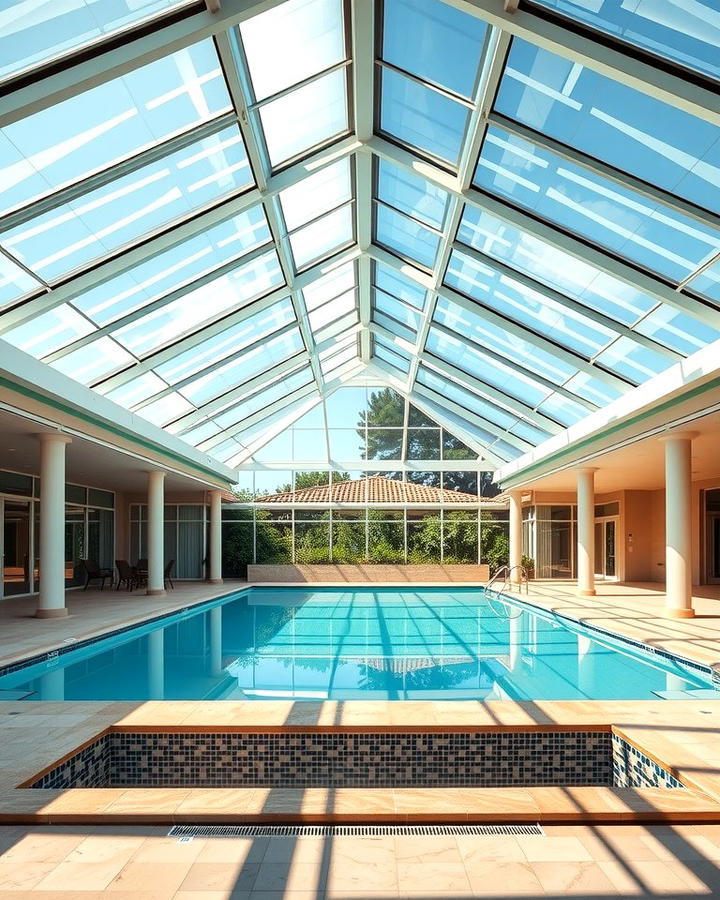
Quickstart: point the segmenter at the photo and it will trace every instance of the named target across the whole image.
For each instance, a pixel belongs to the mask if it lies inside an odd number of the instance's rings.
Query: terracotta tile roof
[[[421,504],[426,503],[477,503],[478,499],[475,495],[396,480],[380,476],[335,483],[332,486],[332,503],[368,503],[372,504],[393,503]],[[257,502],[285,504],[290,503],[331,503],[330,485],[321,485],[314,487],[305,488],[292,492],[284,492],[255,498]]]

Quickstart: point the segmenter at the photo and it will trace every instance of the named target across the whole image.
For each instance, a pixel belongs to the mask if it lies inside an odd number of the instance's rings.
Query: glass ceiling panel
[[[138,415],[154,424],[162,426],[166,425],[173,420],[194,410],[192,404],[178,393],[174,392],[144,407],[137,412]]]
[[[0,243],[29,268],[47,280],[56,279],[159,227],[227,194],[241,190],[251,185],[251,174],[239,129],[233,126],[172,154],[12,229],[0,235]]]
[[[502,315],[522,324],[589,359],[599,352],[617,337],[616,333],[590,320],[497,272],[489,266],[474,260],[459,251],[453,251],[445,278],[446,283]],[[482,310],[478,309],[477,316],[472,316],[464,310],[458,313],[458,320],[453,323],[453,327],[460,326],[461,333],[466,333],[463,326],[473,319],[475,325],[483,323]]]
[[[400,323],[394,318],[375,308],[372,313],[372,321],[383,328],[388,332],[409,342],[414,344],[417,339],[417,333],[412,329],[408,328]]]
[[[380,158],[377,168],[377,184],[376,197],[384,203],[417,220],[436,229],[442,229],[449,195],[440,188],[431,184],[425,179]]]
[[[256,392],[240,403],[236,404],[226,411],[214,417],[214,421],[223,428],[231,427],[275,402],[312,383],[313,379],[310,370],[306,369],[276,381]]]
[[[688,286],[692,291],[702,295],[720,304],[720,260],[706,269],[690,281]]]
[[[358,320],[356,289],[354,288],[345,293],[312,310],[309,314],[308,319],[316,341],[322,340],[318,333],[321,328],[353,312],[353,318],[346,325]]]
[[[385,340],[377,335],[374,335],[374,353],[377,357],[390,365],[404,375],[409,374],[410,364],[410,357],[402,351],[396,346]]]
[[[466,205],[458,233],[458,240],[529,275],[576,300],[630,327],[656,305],[657,301],[590,265],[520,230],[477,208]]]
[[[86,292],[71,302],[98,326],[105,325],[137,310],[228,262],[270,241],[270,234],[262,207],[257,206],[161,253]]]
[[[393,70],[385,69],[381,73],[381,97],[380,126],[381,130],[425,154],[429,154],[455,167],[458,162],[462,138],[466,128],[469,112],[467,107]]]
[[[419,312],[404,303],[374,287],[372,291],[374,309],[398,321],[415,334],[420,329],[422,322],[422,317]]]
[[[282,275],[275,251],[270,251],[257,259],[243,265],[239,265],[237,269],[148,314],[139,320],[121,328],[116,333],[117,340],[137,356],[145,355],[162,345],[196,329],[203,323],[228,311],[239,308],[255,297],[282,283]]]
[[[187,48],[4,127],[0,133],[0,212],[22,205],[148,148],[171,136],[188,130],[231,108],[231,103],[216,51],[210,39]]]
[[[532,0],[533,4],[557,11],[567,16],[574,22],[579,21],[626,42],[716,79],[720,79],[720,60],[716,49],[720,46],[720,11],[715,0],[642,0],[632,3],[609,0],[595,0],[591,4],[584,0]]]
[[[260,115],[271,163],[274,168],[319,144],[348,131],[347,73],[343,70],[336,70],[260,107]]]
[[[409,72],[426,81],[435,83],[468,98],[472,96],[480,57],[487,30],[486,24],[480,18],[465,13],[439,0],[384,0],[383,58],[394,65]]]
[[[155,369],[158,375],[170,384],[174,384],[227,357],[242,351],[247,346],[266,337],[282,327],[295,321],[295,316],[291,301],[287,299],[257,313],[215,336],[174,357],[171,361],[162,364]]]
[[[303,269],[313,262],[330,255],[342,247],[353,242],[354,222],[353,207],[350,203],[320,218],[290,235],[289,239],[295,264],[297,270]]]
[[[670,105],[545,50],[516,38],[513,42],[495,104],[499,112],[578,150],[708,209],[720,211],[720,141],[717,127]]]
[[[0,253],[0,309],[10,305],[24,296],[41,288],[41,283],[2,253]]]
[[[45,63],[71,51],[79,49],[171,9],[191,5],[191,0],[121,0],[114,2],[96,2],[92,0],[78,0],[72,3],[51,2],[29,3],[25,0],[5,0],[0,9],[0,77],[4,78],[35,66]]]
[[[341,0],[289,0],[241,24],[240,29],[256,100],[262,100],[342,61],[345,57],[343,13]]]
[[[332,165],[328,166],[316,173],[306,177],[291,187],[280,192],[279,196],[283,214],[288,231],[292,231],[349,201],[352,197],[351,172],[350,157],[346,158]]]
[[[689,275],[710,255],[720,249],[720,231],[708,227],[678,212],[645,198],[633,191],[561,158],[497,127],[490,127],[487,133],[475,177],[477,185],[558,225],[568,232],[581,235],[593,243],[597,243],[639,265],[679,282]]]
[[[79,348],[55,361],[51,364],[54,368],[82,383],[87,385],[92,383],[122,369],[135,362],[134,358],[125,350],[109,337],[103,337],[93,343]]]
[[[246,353],[240,358],[221,365],[211,373],[201,377],[181,389],[181,393],[195,404],[199,405],[232,389],[252,378],[274,365],[289,358],[302,350],[304,346],[299,331],[294,328],[291,332],[265,341],[262,346]]]
[[[685,355],[689,355],[720,338],[720,331],[698,320],[687,314],[667,306],[661,306],[645,318],[637,325],[635,330]]]
[[[92,332],[94,328],[90,322],[66,304],[62,304],[3,334],[3,339],[39,359],[61,347]]]
[[[403,274],[380,263],[374,263],[373,269],[374,277],[374,285],[381,289],[387,294],[400,299],[421,311],[425,308],[428,294],[419,284]]]
[[[428,269],[432,269],[438,251],[440,236],[426,227],[389,207],[375,203],[375,228],[377,241],[398,255],[411,260]]]
[[[336,268],[315,280],[302,291],[306,307],[310,311],[345,293],[356,285],[356,280],[354,263],[350,262]]]
[[[168,385],[153,372],[147,372],[109,392],[105,396],[127,409],[131,409],[156,394],[166,389]]]

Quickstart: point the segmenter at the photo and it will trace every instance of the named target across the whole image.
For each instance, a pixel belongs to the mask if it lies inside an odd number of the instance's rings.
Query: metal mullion
[[[511,205],[505,201],[472,187],[461,192],[457,178],[424,159],[416,172],[471,206],[486,212],[517,229],[609,275],[636,290],[685,313],[689,314],[714,328],[720,327],[720,311],[709,304],[682,293],[656,275],[635,266],[610,253],[572,235]],[[367,144],[373,153],[411,172],[420,158],[381,137],[375,136]]]
[[[678,361],[684,358],[683,354],[677,352],[653,339],[636,332],[630,327],[605,314],[585,305],[500,261],[493,258],[459,241],[454,241],[452,250],[457,250],[475,261],[485,265],[523,286],[538,293],[549,300],[553,301],[614,332],[619,336],[629,338],[638,344],[663,355],[674,361]],[[602,353],[605,347],[597,352]],[[614,343],[615,337],[609,342]]]
[[[78,310],[97,330],[84,336],[42,358],[44,363],[51,363],[82,347],[87,345],[104,336],[110,336],[122,328],[171,303],[233,271],[238,267],[259,258],[274,249],[274,245],[270,241],[251,251],[245,256],[234,259],[212,270],[153,301],[102,327],[96,327],[94,322]]]
[[[476,394],[493,404],[539,428],[552,434],[558,434],[566,427],[547,414],[538,411],[533,407],[518,398],[508,394],[471,374],[436,356],[424,351],[421,355],[421,362],[438,371],[452,380],[463,384],[472,394]],[[539,376],[533,376],[544,387],[549,390],[563,392],[567,399],[576,400],[575,395]],[[526,376],[532,375],[529,371],[518,365],[510,364],[505,358],[493,353],[491,357]],[[584,401],[578,398],[577,402],[581,403],[591,413],[598,408],[588,401]]]
[[[299,182],[311,171],[317,171],[354,152],[357,146],[355,139],[344,137],[306,158],[301,162],[272,177],[265,192],[256,187],[246,189],[241,193],[222,200],[195,212],[173,225],[165,225],[129,246],[115,251],[109,258],[98,261],[76,274],[69,274],[49,291],[19,302],[0,316],[0,333],[25,323],[36,316],[76,297],[98,285],[141,264],[167,250],[173,248],[219,224],[261,203],[263,199]],[[252,165],[253,161],[249,148],[245,146]]]
[[[441,404],[450,411],[465,418],[470,422],[494,434],[498,438],[511,444],[524,453],[533,449],[534,445],[512,434],[506,429],[478,414],[466,409],[448,398],[439,396],[431,389],[421,384],[416,384],[412,390],[415,394],[433,402]]]
[[[225,394],[199,405],[194,411],[186,414],[175,420],[174,425],[179,426],[173,433],[179,436],[191,430],[195,427],[197,423],[219,412],[225,413],[249,399],[264,389],[270,387],[287,375],[295,374],[307,361],[307,351],[302,351],[231,389]]]
[[[248,109],[254,112],[259,110],[264,106],[288,96],[296,91],[305,87],[326,76],[348,68],[353,64],[351,59],[346,58],[330,66],[315,74],[309,76],[261,100],[249,104]]]
[[[463,106],[468,109],[473,109],[473,102],[467,98],[460,95],[438,84],[427,81],[388,61],[383,59],[376,59],[374,64],[378,67],[390,70],[427,89]]]
[[[229,313],[225,312],[184,335],[142,357],[138,363],[115,374],[92,383],[91,387],[104,395],[161,364],[170,361],[183,352],[224,331],[228,328],[288,297],[288,287],[281,287],[262,297],[258,298]]]
[[[720,251],[709,254],[711,255],[703,262],[691,273],[678,283],[676,290],[679,291],[683,289],[687,286],[697,277],[702,274],[717,263],[720,259]],[[692,285],[690,285],[690,289],[692,290]]]
[[[360,323],[356,320],[340,331],[335,335],[325,338],[321,341],[316,343],[316,348],[319,353],[331,346],[340,339],[360,333],[362,327]],[[331,327],[349,316],[356,313],[350,312],[341,316],[324,326],[320,330],[324,330]]]
[[[615,184],[667,209],[684,215],[711,229],[720,230],[720,217],[708,210],[596,158],[588,153],[577,150],[560,141],[521,123],[502,114],[490,111],[488,118],[488,122],[554,155],[562,158],[594,174],[600,175]]]
[[[415,344],[408,341],[400,336],[395,335],[383,326],[373,321],[369,327],[370,332],[382,338],[390,345],[399,349],[401,354],[405,354],[412,358],[416,353],[416,348]]]
[[[498,352],[475,343],[469,339],[465,339],[471,347],[499,364],[524,376],[547,390],[558,394],[573,402],[583,406],[591,412],[597,411],[598,407],[593,403],[575,394],[561,384],[557,384],[544,376],[536,372],[529,366],[505,356]],[[433,327],[441,333],[455,340],[462,340],[457,333],[438,323],[434,323]],[[425,350],[422,357],[427,358],[433,362],[439,360],[442,365],[452,365]],[[465,373],[469,378],[477,380],[478,384],[485,385],[486,383],[470,373],[453,366],[456,371]],[[526,402],[510,395],[517,402],[522,403]]]
[[[511,34],[571,61],[579,64],[652,97],[716,125],[720,125],[720,108],[717,102],[717,91],[694,82],[681,72],[677,74],[656,67],[636,56],[626,42],[613,42],[613,47],[590,36],[564,27],[559,23],[521,8],[513,13],[504,11],[497,0],[447,0],[451,5],[504,30]]]
[[[326,217],[342,209],[347,206],[353,206],[356,202],[354,196],[350,198],[325,211],[310,219],[306,222],[291,230],[285,229],[287,239],[288,239],[304,229],[320,221]]]
[[[137,171],[154,162],[159,161],[173,153],[191,146],[201,140],[214,135],[238,122],[233,111],[228,111],[201,125],[165,140],[119,162],[106,167],[76,182],[31,202],[20,208],[0,216],[0,234],[25,224],[72,201],[80,199],[89,193]]]
[[[245,355],[262,348],[267,342],[292,332],[297,326],[296,322],[291,322],[274,332],[247,345],[241,349],[227,356],[214,360],[211,364],[180,380],[171,384],[165,389],[133,406],[131,411],[135,413],[156,401],[184,388],[198,379],[210,374],[225,365],[241,358]],[[222,394],[210,399],[218,399]]]

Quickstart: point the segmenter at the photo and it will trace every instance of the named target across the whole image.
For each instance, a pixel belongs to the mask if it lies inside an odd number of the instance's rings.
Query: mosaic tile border
[[[549,785],[645,787],[649,786],[682,787],[680,782],[630,744],[608,731],[404,732],[108,732],[28,785],[33,788],[120,787],[511,787]]]

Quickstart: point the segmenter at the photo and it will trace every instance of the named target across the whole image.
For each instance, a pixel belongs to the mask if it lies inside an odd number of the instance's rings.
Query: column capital
[[[165,478],[167,473],[163,470],[159,469],[152,469],[147,471],[147,475],[151,478]]]
[[[591,474],[599,471],[599,467],[588,467],[583,466],[575,468],[575,472],[578,474]]]
[[[72,442],[72,438],[66,434],[61,432],[54,431],[50,432],[40,432],[35,435],[41,443],[59,443],[68,444]]]
[[[670,431],[658,437],[658,442],[665,443],[673,441],[691,441],[699,436],[699,432],[695,431],[688,431],[681,430],[677,431]]]

